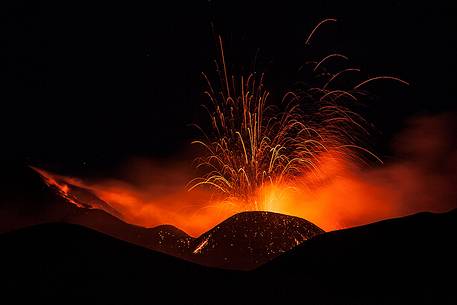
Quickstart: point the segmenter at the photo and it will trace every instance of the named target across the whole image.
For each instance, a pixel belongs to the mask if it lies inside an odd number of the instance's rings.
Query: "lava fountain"
[[[376,80],[390,79],[404,84],[408,84],[399,78],[388,76],[379,76],[370,78],[355,84],[350,89],[334,87],[336,80],[346,73],[359,71],[358,69],[347,67],[333,73],[328,73],[324,66],[329,60],[349,59],[341,54],[331,54],[313,63],[312,72],[325,79],[320,87],[302,88],[286,92],[280,103],[270,103],[270,95],[264,84],[264,75],[253,73],[240,77],[230,74],[226,63],[222,39],[219,37],[220,57],[216,64],[219,82],[212,83],[207,76],[203,74],[208,86],[205,94],[210,102],[203,106],[209,115],[210,128],[205,129],[197,126],[203,135],[201,139],[193,142],[203,148],[201,156],[196,159],[197,167],[203,174],[191,181],[189,190],[204,186],[208,187],[220,194],[226,204],[234,205],[238,210],[272,210],[272,200],[268,190],[275,189],[297,188],[296,182],[307,185],[326,178],[329,174],[321,169],[332,159],[339,163],[360,163],[383,162],[363,144],[363,140],[370,134],[365,119],[352,109],[355,103],[360,103],[367,92],[363,90],[364,85]],[[305,43],[309,45],[311,38],[321,25],[337,20],[327,19],[321,22],[313,29]]]

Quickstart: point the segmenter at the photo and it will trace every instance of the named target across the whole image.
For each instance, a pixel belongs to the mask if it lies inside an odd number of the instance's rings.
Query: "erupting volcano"
[[[293,1],[289,2],[205,0],[138,4],[42,2],[36,3],[9,1],[2,6],[6,47],[0,48],[1,58],[8,61],[2,93],[11,93],[3,99],[0,201],[0,304],[40,303],[161,304],[457,304],[457,297],[452,278],[457,270],[454,245],[457,220],[457,117],[454,109],[456,76],[454,19],[447,5],[382,1],[366,3]]]
[[[361,72],[347,64],[349,57],[338,53],[332,53],[316,60],[309,61],[309,86],[300,86],[286,91],[280,101],[273,101],[264,81],[265,74],[254,71],[246,75],[236,76],[230,73],[225,57],[222,38],[218,36],[219,59],[215,61],[218,82],[213,82],[203,73],[208,88],[203,92],[210,102],[202,105],[208,116],[207,124],[193,125],[202,133],[202,138],[192,142],[201,148],[195,161],[196,170],[201,176],[190,180],[187,169],[165,169],[149,168],[155,177],[162,176],[169,179],[147,179],[139,184],[149,186],[145,188],[125,181],[90,181],[57,175],[35,167],[47,184],[56,188],[61,196],[79,207],[101,209],[130,223],[145,226],[172,224],[192,235],[200,235],[228,217],[243,211],[267,211],[302,217],[315,223],[326,230],[331,230],[366,223],[398,214],[389,206],[385,212],[374,212],[380,204],[371,207],[373,200],[360,191],[359,184],[363,184],[360,173],[383,163],[369,148],[370,124],[355,110],[371,95],[364,89],[369,83],[382,80],[393,80],[401,84],[408,84],[399,78],[388,76],[376,76],[364,80],[353,76]],[[341,184],[353,186],[349,191],[356,199],[347,206],[335,206],[341,195]],[[311,42],[321,26],[334,23],[336,19],[325,19],[316,26],[306,40],[306,48],[311,47]],[[338,87],[341,78],[346,78],[346,87]],[[92,195],[83,197],[80,190],[87,190]],[[175,182],[189,180],[186,187]],[[144,171],[144,166],[136,166],[135,170]],[[331,62],[340,62],[333,68]]]

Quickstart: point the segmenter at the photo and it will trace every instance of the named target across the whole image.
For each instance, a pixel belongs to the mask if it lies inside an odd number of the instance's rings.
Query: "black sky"
[[[409,116],[456,110],[456,14],[451,1],[290,1],[213,1],[192,1],[138,4],[130,1],[119,4],[115,1],[100,3],[87,1],[2,1],[1,8],[1,121],[2,163],[20,162],[76,170],[83,168],[100,169],[110,168],[134,155],[156,158],[172,158],[187,149],[192,136],[192,129],[187,125],[198,117],[204,85],[200,75],[202,71],[214,71],[212,62],[216,55],[214,31],[224,36],[227,56],[236,71],[251,65],[257,53],[257,70],[267,72],[267,82],[278,95],[300,79],[296,69],[307,60],[303,41],[316,22],[328,17],[338,18],[338,24],[323,28],[315,40],[315,54],[325,55],[332,52],[344,52],[354,64],[371,74],[395,74],[412,83],[408,88],[391,85],[380,86],[376,92],[379,97],[366,111],[365,115],[375,124],[381,133],[377,140],[380,150],[388,154],[387,144]]]

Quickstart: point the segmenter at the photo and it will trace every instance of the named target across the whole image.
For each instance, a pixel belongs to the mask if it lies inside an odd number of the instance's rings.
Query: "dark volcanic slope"
[[[209,231],[205,233],[193,242],[191,250],[192,256],[192,260],[206,265],[232,269],[241,269],[248,270],[256,267],[293,248],[308,239],[324,232],[317,226],[301,218],[270,212],[244,212],[235,215],[224,221]]]
[[[191,285],[198,279],[203,279],[199,282],[205,287],[205,279],[211,279],[217,276],[218,271],[190,263],[122,241],[77,225],[55,223],[38,225],[3,234],[0,238],[1,251],[0,256],[1,284],[0,296],[2,304],[24,303],[29,298],[33,303],[74,304],[138,304],[160,304],[181,302],[193,296],[197,285]],[[225,272],[224,277],[230,277],[231,273]]]
[[[457,210],[442,214],[423,213],[346,230],[321,234],[254,271],[240,272],[212,269],[190,263],[121,241],[80,226],[64,224],[48,224],[31,227],[0,235],[0,296],[2,304],[32,303],[61,304],[93,303],[104,304],[343,304],[456,304],[457,294],[455,289],[456,255],[455,243],[456,239]]]
[[[306,242],[270,263],[255,271],[260,278],[275,276],[281,278],[281,285],[265,283],[265,287],[276,299],[288,298],[291,292],[303,292],[310,301],[334,304],[390,304],[394,303],[407,304],[457,304],[456,276],[457,209],[441,214],[422,213],[400,218],[387,220],[364,226],[322,234]]]
[[[187,253],[191,237],[184,232],[170,225],[147,228],[129,224],[106,212],[98,209],[79,208],[62,197],[54,187],[48,187],[37,172],[26,166],[19,166],[1,183],[2,190],[0,200],[0,233],[14,230],[36,224],[54,222],[63,222],[73,224],[79,224],[120,239],[152,249],[176,256],[181,257]],[[69,185],[71,199],[84,206],[89,206],[95,202],[97,206],[107,205],[88,190]]]
[[[68,213],[56,220],[72,224],[78,224],[98,231],[128,242],[132,243],[171,255],[183,258],[188,252],[189,245],[193,238],[188,235],[183,231],[171,225],[162,225],[151,228],[146,228],[130,224],[123,221],[103,211],[95,209],[85,209],[77,208],[70,213]]]

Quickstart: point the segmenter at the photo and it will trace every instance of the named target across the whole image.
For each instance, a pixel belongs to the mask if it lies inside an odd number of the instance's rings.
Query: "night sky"
[[[200,104],[205,102],[202,92],[205,86],[200,72],[214,72],[213,61],[216,57],[216,33],[224,37],[227,59],[234,71],[248,72],[255,62],[257,71],[267,73],[267,84],[277,97],[295,83],[303,80],[298,70],[305,61],[339,51],[349,56],[353,65],[362,68],[369,75],[387,74],[401,77],[412,84],[408,87],[384,83],[375,90],[376,98],[363,113],[377,128],[376,144],[381,155],[388,156],[390,139],[401,129],[408,117],[456,110],[456,15],[451,1],[288,1],[216,1],[192,1],[139,4],[109,2],[102,4],[91,1],[2,1],[0,9],[1,18],[1,129],[1,159],[3,168],[23,164],[30,164],[78,174],[105,173],[134,156],[165,160],[186,156],[194,131],[188,125],[198,119],[201,112]],[[327,17],[338,18],[338,23],[323,27],[314,40],[311,54],[304,46],[305,38],[317,22]]]

